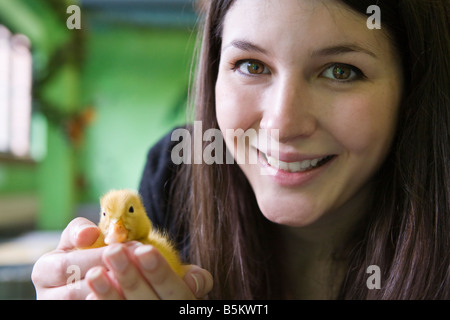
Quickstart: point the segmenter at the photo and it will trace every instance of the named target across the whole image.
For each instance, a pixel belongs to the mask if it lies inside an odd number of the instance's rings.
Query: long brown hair
[[[373,203],[363,226],[348,245],[349,268],[341,289],[340,298],[349,299],[450,299],[450,54],[450,11],[447,0],[376,1],[382,11],[382,25],[387,27],[404,65],[405,90],[400,112],[397,133],[390,153],[374,179],[376,186]],[[280,274],[283,267],[278,257],[282,254],[277,225],[267,221],[259,210],[253,191],[237,164],[194,164],[181,166],[173,189],[173,199],[178,216],[179,227],[187,236],[189,251],[187,255],[190,263],[198,264],[213,273],[214,287],[209,297],[215,299],[265,299],[285,297],[285,289]],[[215,85],[218,74],[220,55],[222,26],[226,13],[235,0],[205,1],[200,50],[197,65],[197,75],[193,93],[196,120],[202,121],[203,130],[218,127],[215,111]],[[368,265],[378,265],[382,272],[382,289],[370,291],[366,285]],[[351,8],[363,14],[372,1],[342,0]]]

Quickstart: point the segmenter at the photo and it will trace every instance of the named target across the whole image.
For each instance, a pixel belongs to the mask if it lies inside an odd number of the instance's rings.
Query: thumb
[[[191,290],[195,297],[199,299],[203,298],[212,290],[213,286],[213,278],[210,272],[195,265],[189,265],[185,266],[186,270],[187,270],[183,278],[183,279]]]
[[[96,241],[99,236],[100,231],[96,224],[87,219],[83,218],[76,218],[71,221],[62,233],[57,249],[62,250],[71,250],[90,246]]]

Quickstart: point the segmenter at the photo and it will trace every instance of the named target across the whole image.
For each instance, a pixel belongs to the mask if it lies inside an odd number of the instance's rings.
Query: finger
[[[97,300],[97,299],[94,293],[90,292],[92,293],[90,293],[87,295],[85,300]]]
[[[109,247],[104,254],[104,258],[105,262],[110,269],[114,276],[115,280],[120,288],[124,297],[131,300],[139,300],[143,299],[150,300],[156,300],[158,297],[151,287],[142,276],[139,270],[132,262],[132,260],[127,253],[126,247],[122,245],[115,245]]]
[[[98,237],[100,232],[98,228],[94,223],[87,219],[79,217],[71,221],[68,225],[63,231],[61,235],[60,241],[57,247],[58,250],[65,250],[63,251],[72,250],[78,248],[88,247],[88,246],[93,244]]]
[[[92,291],[92,294],[86,297],[90,299],[103,300],[123,300],[123,296],[116,287],[113,282],[113,280],[109,277],[106,269],[102,267],[95,267],[90,269],[86,275],[86,280],[87,284]]]
[[[68,252],[56,251],[43,255],[36,263],[33,268],[32,275],[32,279],[35,286],[44,287],[54,287],[65,286],[70,278],[78,277],[80,280],[84,278],[87,271],[94,266],[103,265],[102,255],[105,248],[101,248],[85,250],[77,250]]]
[[[136,248],[134,253],[141,268],[141,271],[145,278],[151,285],[153,289],[160,299],[169,300],[182,300],[195,299],[195,297],[190,289],[186,284],[171,268],[167,262],[159,252],[152,245],[144,245]]]
[[[195,265],[186,266],[186,272],[183,279],[186,283],[195,297],[199,299],[203,298],[212,290],[213,286],[213,278],[210,272]]]
[[[81,300],[85,299],[90,294],[91,290],[88,286],[85,280],[81,280],[76,283],[69,285],[52,288],[44,288],[38,291],[37,292],[36,299],[39,300]]]

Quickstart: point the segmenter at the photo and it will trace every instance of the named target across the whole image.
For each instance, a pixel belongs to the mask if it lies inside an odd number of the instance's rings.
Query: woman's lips
[[[338,155],[313,155],[304,156],[300,155],[292,156],[285,156],[279,157],[285,160],[290,159],[301,159],[297,161],[283,161],[278,158],[273,157],[258,150],[258,155],[259,163],[264,167],[265,175],[272,175],[277,183],[283,186],[299,186],[310,181],[320,174],[326,166],[327,167]]]
[[[298,161],[283,161],[278,159],[274,157],[269,156],[263,153],[262,153],[267,163],[272,167],[276,169],[282,170],[295,173],[296,172],[303,172],[318,167],[322,165],[333,157],[332,155],[312,157],[309,157],[309,159]]]

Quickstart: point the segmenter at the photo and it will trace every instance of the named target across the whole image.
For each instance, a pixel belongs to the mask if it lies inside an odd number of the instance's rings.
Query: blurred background
[[[99,208],[98,199],[107,190],[115,188],[128,188],[137,189],[149,148],[173,127],[186,123],[185,107],[193,53],[196,40],[196,4],[191,0],[0,0],[0,299],[35,299],[35,292],[30,280],[32,267],[38,256],[55,248],[62,230],[73,217],[85,216],[97,223]]]

